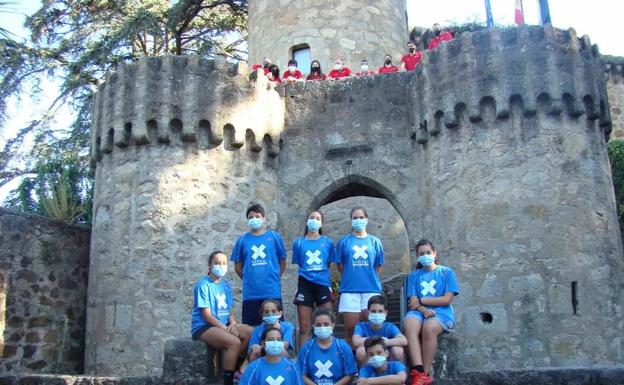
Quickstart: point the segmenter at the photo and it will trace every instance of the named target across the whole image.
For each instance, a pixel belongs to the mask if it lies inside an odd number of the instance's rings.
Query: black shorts
[[[319,306],[328,302],[333,301],[333,293],[331,287],[320,285],[310,281],[299,275],[298,280],[298,287],[293,303],[297,305],[301,305],[309,307]]]
[[[209,324],[207,324],[203,326],[202,327],[192,334],[192,339],[195,340],[199,340],[202,334],[210,328],[213,326]]]
[[[264,298],[266,299],[243,300],[242,311],[242,323],[251,326],[257,326],[262,324],[262,316],[260,313],[261,306],[264,301],[268,299],[273,299],[279,301],[280,304],[282,304],[281,298]],[[281,320],[283,321],[283,315]]]

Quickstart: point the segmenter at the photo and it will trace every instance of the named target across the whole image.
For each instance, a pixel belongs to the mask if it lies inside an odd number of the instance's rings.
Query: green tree
[[[7,101],[25,94],[36,96],[41,93],[41,80],[47,77],[60,82],[59,93],[48,106],[45,114],[36,117],[5,143],[0,153],[0,188],[13,179],[40,173],[41,165],[52,164],[67,154],[64,160],[73,159],[82,173],[87,169],[91,104],[96,87],[107,72],[115,70],[120,63],[134,61],[143,56],[157,56],[165,54],[196,54],[206,57],[223,56],[240,60],[245,53],[239,47],[246,38],[247,0],[44,0],[39,10],[27,19],[25,26],[32,33],[28,42],[16,42],[0,32],[0,127],[7,121]],[[54,130],[51,122],[62,106],[69,106],[75,113],[76,119],[70,127]],[[25,151],[24,145],[33,146]],[[15,193],[12,198],[15,204]]]
[[[621,232],[624,234],[624,141],[613,140],[608,143],[608,150],[611,166],[612,176],[615,194],[617,209],[619,223]]]

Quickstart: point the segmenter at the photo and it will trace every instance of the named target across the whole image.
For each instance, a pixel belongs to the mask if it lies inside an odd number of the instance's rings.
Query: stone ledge
[[[437,385],[463,385],[468,384],[491,385],[611,385],[624,384],[624,366],[620,367],[573,368],[560,368],[548,369],[548,368],[528,370],[507,370],[463,372],[452,378],[441,378],[434,383]]]
[[[187,339],[173,339],[166,341],[164,349],[163,374],[161,381],[161,385],[204,385],[211,382],[218,382],[218,378],[221,370],[220,355],[214,350],[208,347],[204,342]]]
[[[158,378],[150,377],[101,377],[78,375],[80,376],[60,375],[34,374],[17,374],[0,374],[0,385],[155,385],[159,383]]]

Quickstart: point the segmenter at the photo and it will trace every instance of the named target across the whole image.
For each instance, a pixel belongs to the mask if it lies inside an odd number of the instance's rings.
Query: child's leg
[[[251,335],[254,329],[250,326],[245,324],[239,324],[238,323],[237,328],[239,332],[238,338],[241,340],[241,347],[240,356],[244,357],[246,352]]]
[[[344,322],[345,328],[345,339],[353,348],[352,338],[354,333],[354,329],[356,325],[360,320],[360,312],[344,312],[342,314]]]
[[[438,337],[443,331],[442,325],[434,318],[426,320],[422,328],[422,359],[425,373],[429,373],[437,350],[438,342]]]
[[[362,367],[366,365],[368,359],[366,355],[365,349],[362,345],[356,349],[356,355],[357,363],[358,367]]]
[[[200,340],[212,347],[219,350],[227,349],[226,350],[223,355],[223,370],[236,370],[236,366],[238,361],[241,345],[240,339],[217,327],[211,327],[200,336]]]
[[[309,340],[310,336],[311,323],[312,311],[312,307],[304,305],[297,305],[297,311],[299,326],[298,339],[297,343],[299,349]]]
[[[406,317],[404,321],[404,333],[408,341],[408,349],[409,355],[411,362],[411,366],[423,365],[423,359],[421,350],[420,339],[420,334],[422,326],[422,323],[420,319],[415,317]]]
[[[404,348],[401,346],[393,346],[388,350],[390,350],[390,354],[392,359],[396,361],[398,361],[404,363]]]

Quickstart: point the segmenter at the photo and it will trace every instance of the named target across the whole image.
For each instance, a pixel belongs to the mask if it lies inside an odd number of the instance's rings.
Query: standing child
[[[368,359],[368,364],[360,369],[357,385],[403,385],[406,380],[406,372],[405,367],[401,362],[387,360],[389,354],[382,337],[374,337],[367,340],[364,345]]]
[[[410,311],[406,314],[404,322],[404,330],[408,340],[408,345],[412,366],[410,373],[411,379],[410,385],[428,385],[434,381],[429,374],[437,348],[439,334],[453,328],[455,320],[451,303],[454,297],[459,294],[459,286],[454,272],[451,268],[440,265],[436,251],[432,243],[425,239],[421,239],[416,245],[418,260],[417,270],[409,274],[407,282],[407,289],[408,307]]]
[[[292,253],[292,264],[299,264],[298,286],[294,301],[297,306],[299,324],[298,343],[299,349],[310,337],[310,327],[312,312],[315,306],[329,310],[333,309],[331,282],[329,269],[334,248],[333,241],[323,234],[322,226],[323,216],[320,211],[316,210],[309,213],[304,234],[293,242]]]
[[[381,295],[377,295],[370,298],[368,302],[368,322],[360,322],[355,326],[353,340],[353,345],[356,349],[356,355],[359,367],[366,365],[367,357],[364,345],[367,340],[374,337],[382,337],[385,345],[390,350],[390,359],[401,362],[404,362],[404,347],[407,346],[407,338],[400,332],[399,328],[390,322],[386,322],[387,312],[385,298]]]
[[[266,217],[264,208],[259,204],[253,203],[247,208],[246,215],[250,231],[244,234],[237,240],[230,259],[235,263],[236,274],[242,279],[242,295],[243,299],[242,312],[242,320],[246,325],[256,326],[262,323],[260,308],[265,299],[276,299],[281,305],[281,277],[285,269],[285,261],[286,255],[284,242],[281,236],[275,231],[266,229]]]

